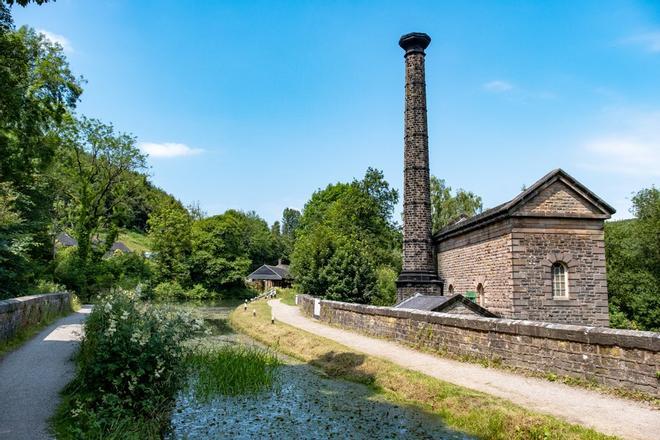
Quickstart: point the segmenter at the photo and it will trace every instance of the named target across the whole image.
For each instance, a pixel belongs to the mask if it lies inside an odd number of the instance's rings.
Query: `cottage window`
[[[561,262],[555,262],[552,266],[552,288],[554,298],[566,298],[568,295],[568,272],[567,268],[565,264]]]
[[[450,284],[448,288],[449,295],[453,295],[454,293],[454,289],[453,285]]]

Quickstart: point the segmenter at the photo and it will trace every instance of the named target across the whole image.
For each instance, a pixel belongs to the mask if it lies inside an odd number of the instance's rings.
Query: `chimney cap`
[[[406,51],[406,55],[413,53],[420,53],[424,54],[424,50],[428,47],[431,41],[430,36],[425,33],[416,32],[412,32],[404,35],[400,38],[399,43],[400,47]]]

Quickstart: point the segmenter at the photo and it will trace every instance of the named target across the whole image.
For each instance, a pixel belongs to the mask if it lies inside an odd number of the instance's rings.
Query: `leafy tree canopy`
[[[611,325],[615,327],[634,328],[657,331],[660,329],[660,192],[656,187],[640,190],[634,195],[632,211],[636,219],[609,222],[605,223],[605,241],[607,272],[610,307]]]
[[[381,267],[389,267],[396,271],[400,270],[400,233],[393,219],[393,211],[399,195],[384,179],[382,172],[369,168],[363,179],[347,183],[336,183],[316,192],[305,206],[296,235],[296,242],[292,258],[292,270],[300,287],[305,292],[340,300],[358,302],[370,302],[379,295],[376,271]]]
[[[459,188],[454,194],[451,187],[447,185],[443,179],[439,179],[435,176],[431,176],[431,195],[432,221],[433,231],[436,232],[449,225],[453,224],[462,217],[471,217],[482,212],[483,207],[481,197],[471,192]]]
[[[49,42],[40,34],[27,27],[15,30],[8,7],[0,3],[0,94],[0,197],[3,220],[0,224],[0,298],[23,293],[41,273],[52,254],[49,226],[54,192],[50,171],[54,156],[60,142],[57,132],[68,113],[73,111],[82,91],[81,80],[74,77],[60,47]]]

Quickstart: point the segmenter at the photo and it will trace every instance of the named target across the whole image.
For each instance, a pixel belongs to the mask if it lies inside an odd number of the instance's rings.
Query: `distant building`
[[[289,266],[281,263],[281,261],[275,266],[264,264],[253,272],[247,277],[248,281],[257,284],[262,290],[266,290],[272,287],[290,287],[293,281],[293,278],[290,273]]]
[[[56,236],[55,241],[56,246],[71,247],[77,246],[78,245],[77,240],[65,232],[61,232]]]
[[[133,252],[122,242],[117,241],[112,244],[112,245],[108,252],[104,255],[106,258],[114,256],[120,254],[127,254]]]

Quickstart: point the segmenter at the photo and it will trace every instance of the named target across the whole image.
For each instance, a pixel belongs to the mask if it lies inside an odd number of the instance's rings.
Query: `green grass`
[[[146,234],[135,231],[124,230],[119,233],[117,240],[124,243],[130,250],[135,252],[140,253],[146,252],[151,250],[151,244],[149,238]]]
[[[297,293],[293,288],[277,288],[277,296],[281,301],[283,303],[288,305],[295,306],[295,297]]]
[[[358,353],[347,347],[330,340],[281,323],[270,324],[271,310],[264,300],[251,303],[248,313],[239,307],[229,317],[233,327],[268,345],[273,346],[284,353],[302,360],[320,368],[330,376],[365,384],[372,388],[374,392],[393,402],[412,406],[441,416],[446,426],[480,438],[489,439],[536,439],[597,440],[614,438],[582,426],[566,422],[555,417],[530,411],[507,400],[471,390],[406,369],[383,359]],[[256,317],[252,317],[252,309],[256,309]]]
[[[197,348],[187,359],[187,363],[191,370],[191,377],[189,384],[198,400],[205,402],[218,395],[235,395],[256,393],[269,388],[273,385],[276,367],[280,364],[275,354],[266,350],[254,347],[225,345],[220,347]]]

